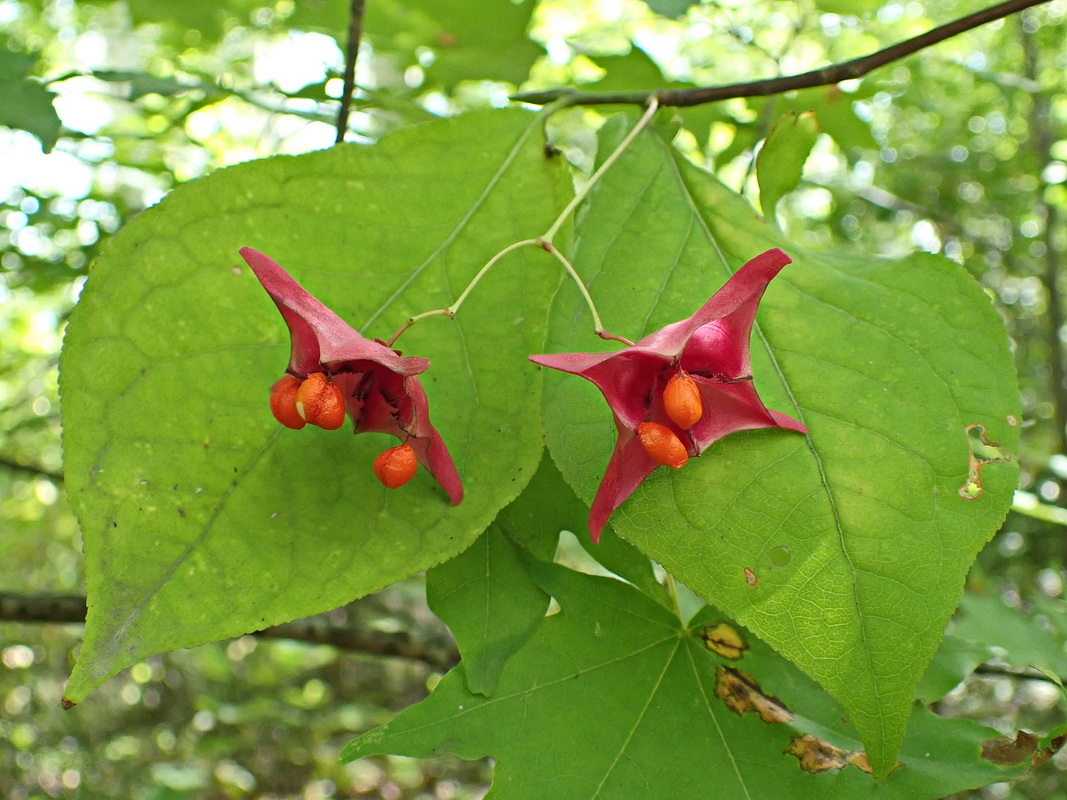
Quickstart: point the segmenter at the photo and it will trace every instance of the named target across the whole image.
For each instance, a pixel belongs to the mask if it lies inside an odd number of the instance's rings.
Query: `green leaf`
[[[674,19],[678,19],[685,15],[689,8],[698,4],[699,0],[643,0],[646,4],[653,12],[666,17]]]
[[[749,98],[745,102],[756,120],[788,113],[801,114],[812,111],[818,120],[820,129],[836,143],[850,161],[854,161],[859,150],[877,151],[880,147],[873,135],[869,124],[856,115],[855,101],[871,98],[880,88],[872,81],[865,81],[852,91],[845,92],[838,86],[816,87],[769,98]],[[740,123],[735,120],[732,124],[737,128],[733,141],[717,156],[721,163],[726,163],[756,145],[761,134],[759,123]]]
[[[781,117],[764,142],[756,161],[756,174],[760,192],[760,201],[765,219],[775,227],[780,228],[775,211],[780,199],[795,189],[800,183],[804,165],[814,146],[820,132],[818,120],[813,112],[795,113],[790,112]]]
[[[221,41],[226,32],[236,24],[247,21],[252,10],[263,4],[258,0],[184,0],[180,2],[160,2],[156,0],[122,0],[123,14],[127,14],[134,26],[150,24],[156,25],[162,40],[186,47],[190,44],[185,31],[197,31],[197,44],[205,49]],[[119,5],[113,0],[82,0],[86,5],[109,6]]]
[[[1017,669],[1035,668],[1050,670],[1060,675],[1067,675],[1067,603],[1038,594],[1030,599],[1028,613],[1009,606],[996,594],[982,594],[967,592],[963,597],[952,629],[954,637],[967,642],[992,647],[998,657]]]
[[[574,533],[586,552],[609,571],[631,583],[650,596],[663,601],[668,599],[663,586],[657,581],[649,558],[608,529],[598,544],[593,544],[586,535],[589,507],[580,501],[546,452],[536,474],[520,496],[501,511],[497,521],[509,538],[540,559],[550,561],[556,553],[561,530]]]
[[[527,32],[535,6],[532,0],[517,3],[512,0],[485,0],[477,4],[466,0],[421,0],[422,7],[432,20],[432,37],[430,45],[435,52],[435,61],[425,70],[428,84],[440,84],[449,90],[462,80],[489,80],[506,81],[517,85],[526,80],[535,60],[545,52],[527,37]],[[399,23],[406,26],[410,18],[412,2],[406,1],[392,6],[399,14]],[[384,3],[383,10],[389,11]]]
[[[123,228],[94,267],[67,330],[61,370],[67,488],[85,536],[89,606],[86,640],[66,694],[76,702],[116,671],[152,653],[236,635],[335,607],[453,556],[467,547],[533,475],[543,448],[538,417],[541,377],[525,358],[542,344],[544,310],[559,280],[556,262],[535,247],[511,254],[480,283],[455,321],[431,317],[406,332],[397,346],[433,361],[423,380],[433,417],[463,476],[466,498],[454,508],[425,471],[393,494],[372,476],[371,460],[396,440],[382,435],[282,429],[268,411],[268,388],[283,374],[289,354],[288,334],[275,306],[236,255],[242,245],[259,248],[292,272],[305,287],[369,337],[387,337],[414,313],[448,305],[484,262],[505,244],[543,232],[565,202],[571,186],[560,159],[545,157],[539,117],[514,111],[476,114],[408,129],[372,147],[354,145],[243,164],[183,186]]]
[[[897,261],[806,252],[776,236],[747,203],[650,134],[642,136],[590,196],[576,227],[575,267],[587,279],[607,328],[634,340],[694,312],[746,259],[777,245],[796,259],[768,288],[753,337],[753,374],[766,405],[804,421],[809,436],[774,429],[739,433],[720,441],[681,471],[656,471],[611,518],[616,530],[707,600],[727,612],[809,673],[847,708],[880,775],[889,768],[905,730],[914,690],[941,637],[975,555],[1003,521],[1018,477],[1015,462],[987,463],[980,471],[985,493],[969,502],[959,495],[973,469],[968,428],[980,424],[1008,455],[1017,448],[1019,403],[1012,361],[1001,323],[980,287],[963,269],[946,260],[920,254]],[[596,388],[577,377],[560,375],[546,381],[545,435],[554,459],[582,499],[592,499],[616,438],[612,417]],[[561,291],[552,318],[550,352],[604,350],[577,298]]]
[[[945,636],[918,685],[916,692],[917,699],[927,702],[935,702],[950,692],[975,670],[975,668],[995,655],[994,649],[987,644],[971,641],[952,632],[948,632]]]
[[[133,101],[149,94],[157,94],[164,97],[168,97],[187,92],[193,89],[202,88],[203,84],[191,84],[173,77],[163,77],[140,71],[116,70],[95,70],[91,74],[98,79],[113,83],[127,83],[126,99]]]
[[[594,61],[606,73],[590,87],[599,92],[630,91],[637,89],[685,89],[696,88],[694,83],[666,79],[653,59],[642,48],[633,46],[628,54],[617,56],[597,56]],[[721,104],[710,103],[689,107],[672,109],[673,114],[690,130],[701,145],[706,144],[713,123],[723,121],[733,125],[737,122],[723,109]]]
[[[512,540],[539,558],[550,561],[556,551],[561,530],[579,531],[584,529],[588,508],[576,496],[546,452],[543,456],[535,474],[520,496],[500,512],[497,522]]]
[[[601,56],[595,57],[595,63],[606,73],[594,83],[596,91],[608,92],[617,91],[632,91],[636,89],[667,88],[668,84],[656,62],[642,49],[635,46],[626,55]],[[690,84],[669,84],[672,89]]]
[[[530,635],[546,611],[549,598],[526,573],[520,554],[495,523],[469,548],[458,556],[428,571],[426,578],[427,599],[431,609],[448,625],[456,640],[465,666],[464,673],[470,693],[492,695],[504,664]]]
[[[0,125],[25,130],[38,138],[45,153],[51,151],[58,139],[61,122],[52,102],[54,94],[29,76],[37,61],[36,54],[14,52],[0,46]]]
[[[427,86],[441,85],[448,91],[462,80],[485,80],[506,81],[517,85],[526,80],[536,59],[545,53],[543,49],[528,38],[527,33],[535,6],[533,0],[514,2],[510,0],[376,0],[365,5],[364,32],[373,44],[376,53],[398,54],[401,68],[418,64],[424,68]],[[290,21],[296,26],[325,30],[345,42],[348,22],[347,3],[298,3]],[[432,51],[432,61],[428,64],[424,53]]]
[[[815,6],[821,12],[857,16],[868,16],[883,6],[887,0],[815,0]]]
[[[497,760],[492,796],[501,800],[553,798],[557,800],[642,797],[651,800],[703,797],[743,800],[766,797],[885,798],[928,799],[1025,774],[1025,766],[998,767],[979,758],[981,743],[997,732],[967,720],[939,718],[920,706],[910,724],[899,768],[878,785],[867,772],[856,734],[841,718],[844,710],[801,673],[743,630],[735,630],[747,646],[738,659],[711,653],[700,636],[719,620],[713,612],[698,615],[692,635],[671,613],[624,583],[544,565],[538,575],[560,604],[561,612],[545,619],[537,633],[506,665],[495,696],[487,698],[466,691],[462,665],[448,674],[428,699],[350,743],[341,756],[347,761],[382,752],[421,757],[448,751],[467,759],[491,755]]]

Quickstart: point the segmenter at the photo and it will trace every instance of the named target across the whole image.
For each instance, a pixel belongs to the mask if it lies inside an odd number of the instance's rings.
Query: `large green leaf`
[[[844,710],[799,671],[767,647],[706,610],[687,631],[673,614],[625,583],[543,565],[539,577],[561,606],[504,668],[496,693],[490,699],[466,690],[462,665],[447,675],[428,699],[351,743],[341,756],[347,761],[382,752],[424,757],[450,751],[466,759],[491,755],[497,760],[491,797],[497,800],[668,799],[710,797],[735,800],[772,797],[922,800],[1026,774],[1027,764],[1000,767],[980,758],[981,744],[998,733],[968,720],[939,718],[921,706],[911,721],[898,768],[881,784],[872,779],[855,732],[841,720]],[[738,646],[732,650],[720,644],[727,640]]]
[[[377,434],[282,429],[267,410],[268,389],[288,363],[288,334],[272,302],[236,256],[242,244],[261,249],[287,268],[315,295],[368,336],[387,337],[414,313],[448,305],[486,260],[505,244],[542,232],[565,202],[570,185],[559,159],[545,157],[538,117],[516,111],[477,114],[409,129],[373,147],[347,146],[293,158],[279,157],[234,167],[180,188],[120,232],[93,270],[71,320],[61,364],[67,486],[85,537],[89,607],[86,640],[66,696],[76,702],[117,670],[149,654],[226,637],[332,608],[456,554],[470,544],[535,471],[542,449],[539,421],[540,377],[525,357],[542,346],[544,310],[559,279],[555,261],[535,248],[511,255],[483,280],[455,321],[433,317],[408,330],[397,345],[434,362],[423,378],[435,421],[463,477],[467,497],[455,508],[425,471],[395,494],[380,486],[370,470],[373,457],[396,440]]]
[[[1010,352],[998,317],[974,279],[952,262],[925,255],[894,261],[801,250],[778,237],[744,200],[683,159],[654,134],[643,135],[590,196],[576,230],[575,265],[590,283],[606,326],[632,340],[692,313],[748,258],[779,245],[796,259],[768,288],[753,337],[754,382],[769,406],[806,422],[810,436],[775,429],[741,433],[723,439],[684,469],[656,471],[611,520],[616,529],[708,601],[723,609],[808,672],[846,707],[879,774],[889,769],[904,732],[917,680],[935,650],[974,556],[1003,520],[1016,482],[1014,463],[987,464],[981,474],[985,493],[970,501],[960,496],[974,465],[967,428],[982,424],[988,437],[1014,453],[1017,442],[1018,397]],[[555,376],[546,386],[545,420],[548,446],[566,478],[586,501],[595,493],[616,436],[611,415],[595,387],[574,376]],[[589,318],[571,297],[560,295],[550,326],[552,352],[609,349],[591,334]]]

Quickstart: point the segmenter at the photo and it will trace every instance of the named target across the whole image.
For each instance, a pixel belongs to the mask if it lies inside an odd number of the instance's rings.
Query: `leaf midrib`
[[[859,624],[860,643],[868,671],[872,681],[875,674],[870,645],[867,638],[865,619],[858,592],[858,570],[846,546],[844,525],[820,455],[809,434],[804,434],[806,443],[814,461],[821,486],[828,502],[838,537],[840,550],[848,567],[851,578],[850,589]],[[671,172],[679,191],[684,198],[707,242],[713,247],[722,266],[729,276],[733,274],[725,255],[703,217],[680,171],[672,148],[658,135],[650,134],[671,168]],[[751,329],[758,338],[800,422],[805,422],[802,410],[760,325],[756,321]],[[882,696],[877,690],[872,693],[879,711],[876,717],[880,740],[884,741],[885,736],[884,723],[885,718]]]

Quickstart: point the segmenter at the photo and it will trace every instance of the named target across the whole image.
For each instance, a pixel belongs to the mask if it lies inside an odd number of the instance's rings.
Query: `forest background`
[[[0,703],[0,791],[12,798],[46,797],[480,797],[490,785],[489,762],[375,756],[341,766],[338,755],[350,739],[423,697],[458,657],[446,628],[426,607],[423,583],[416,577],[322,617],[239,639],[151,657],[110,681],[73,712],[59,706],[81,637],[85,588],[79,529],[64,498],[57,370],[65,323],[94,260],[123,223],[161,200],[172,188],[228,165],[277,154],[310,152],[334,144],[351,30],[349,5],[338,1],[30,2],[0,0],[0,463]],[[940,715],[970,717],[1013,737],[1020,728],[1047,734],[1063,721],[1065,700],[1053,676],[1067,676],[1067,618],[1063,601],[1067,423],[1062,284],[1067,206],[1067,3],[1056,0],[961,34],[836,87],[730,99],[685,110],[674,145],[757,203],[756,152],[782,114],[814,111],[821,130],[798,187],[777,208],[781,226],[800,247],[896,256],[915,251],[939,253],[965,266],[993,299],[1010,336],[1022,391],[1021,479],[1012,513],[971,571],[961,609],[976,669],[961,685],[932,704]],[[599,92],[729,84],[785,76],[865,55],[982,8],[974,2],[689,2],[685,0],[367,1],[346,140],[368,145],[393,132],[440,117],[507,105],[514,93],[566,86]],[[595,129],[621,106],[588,106],[558,114],[557,141],[576,168],[589,173],[596,151]],[[1066,759],[1060,752],[1018,784],[996,783],[974,794],[990,798],[1067,798]]]

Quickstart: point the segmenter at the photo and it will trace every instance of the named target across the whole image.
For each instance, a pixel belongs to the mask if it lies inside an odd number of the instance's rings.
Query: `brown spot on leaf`
[[[1030,732],[1020,731],[1014,740],[1002,735],[982,742],[981,751],[982,758],[995,764],[1004,765],[1015,765],[1033,757],[1037,751],[1038,737]]]
[[[748,648],[747,642],[736,628],[724,622],[720,622],[716,625],[704,627],[702,638],[707,648],[725,658],[732,659],[739,659]]]
[[[1029,760],[1031,770],[1035,769],[1061,749],[1067,740],[1067,734],[1062,734],[1052,739],[1047,747],[1039,748],[1039,739],[1035,734],[1020,730],[1014,739],[1002,735],[982,742],[981,757],[994,764],[1012,766],[1017,765]]]
[[[1067,742],[1067,732],[1053,738],[1050,742],[1049,746],[1042,749],[1034,758],[1031,769],[1035,769],[1058,752]]]
[[[746,582],[750,587],[754,587],[758,585],[759,579],[751,568],[746,566],[744,569],[744,573]]]
[[[755,713],[766,723],[785,723],[793,720],[794,716],[779,699],[763,693],[758,682],[742,670],[730,667],[719,667],[716,672],[715,696],[724,702],[727,707],[736,714]]]
[[[64,697],[61,701],[61,706],[64,710],[68,710],[74,707],[76,703]]]
[[[801,767],[804,771],[814,774],[831,770],[841,770],[849,764],[871,775],[872,771],[866,752],[860,751],[847,751],[809,734],[793,737],[784,752],[797,757]],[[899,763],[893,767],[895,771]]]

